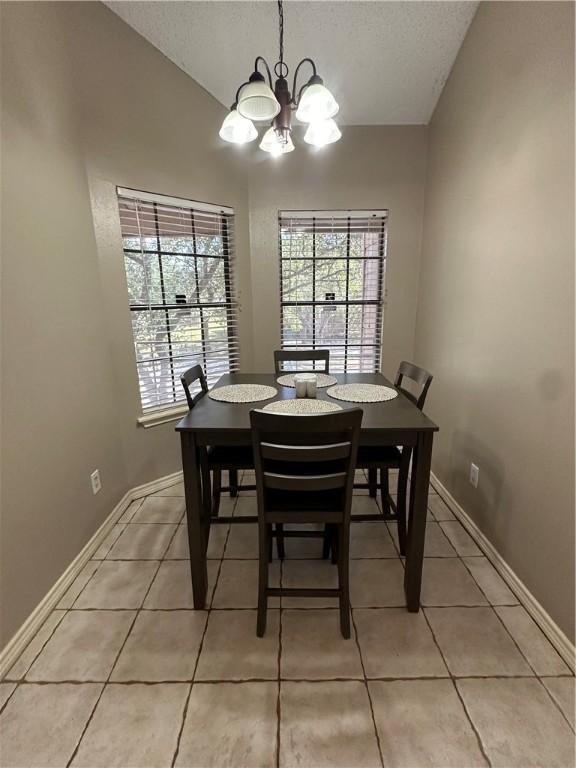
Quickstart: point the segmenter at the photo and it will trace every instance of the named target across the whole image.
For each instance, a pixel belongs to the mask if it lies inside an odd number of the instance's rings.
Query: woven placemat
[[[270,386],[257,384],[234,384],[224,386],[211,390],[208,394],[210,398],[217,401],[233,403],[241,403],[256,402],[266,400],[275,397],[277,393],[276,388]]]
[[[356,402],[363,403],[389,401],[397,397],[398,394],[396,390],[386,386],[370,384],[356,383],[337,385],[327,390],[327,394],[336,399],[351,402]]]
[[[322,373],[316,373],[312,372],[317,378],[317,388],[325,388],[333,385],[337,383],[337,379],[333,376]],[[281,376],[277,379],[277,383],[283,386],[294,388],[295,384],[294,378],[295,374],[286,374]]]
[[[342,410],[342,407],[335,403],[328,402],[323,400],[304,398],[297,398],[295,399],[275,401],[264,406],[263,410],[280,414],[299,415],[318,415]]]

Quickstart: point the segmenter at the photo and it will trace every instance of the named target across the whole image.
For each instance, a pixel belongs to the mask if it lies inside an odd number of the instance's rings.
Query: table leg
[[[433,433],[427,431],[419,433],[412,459],[412,468],[408,530],[407,552],[404,579],[404,587],[408,612],[418,612],[420,607],[420,597],[426,525],[428,492],[430,473]]]
[[[181,445],[187,521],[194,609],[204,609],[207,590],[207,570],[206,553],[204,544],[203,505],[198,451],[193,432],[181,432]]]

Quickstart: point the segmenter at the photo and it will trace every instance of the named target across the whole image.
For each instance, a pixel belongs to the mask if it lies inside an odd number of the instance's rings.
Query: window
[[[237,337],[235,317],[236,311],[232,282],[233,227],[234,218],[232,209],[123,189],[118,189],[118,195],[123,249],[142,406],[144,411],[181,402],[184,394],[179,378],[183,371],[198,362],[202,365],[211,385],[222,375],[237,368]]]
[[[330,370],[336,372],[377,372],[380,367],[386,248],[386,211],[348,211],[344,212],[306,211],[284,211],[279,214],[280,243],[281,315],[282,348],[330,349]]]

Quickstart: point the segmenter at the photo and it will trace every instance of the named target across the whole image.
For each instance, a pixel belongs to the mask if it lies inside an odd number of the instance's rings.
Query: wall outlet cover
[[[92,491],[94,495],[98,493],[101,489],[102,485],[99,470],[95,470],[95,471],[91,473],[90,478],[91,483]]]

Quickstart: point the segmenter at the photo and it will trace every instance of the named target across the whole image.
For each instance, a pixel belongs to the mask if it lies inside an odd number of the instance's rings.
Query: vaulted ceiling
[[[285,60],[292,69],[305,56],[315,59],[320,74],[341,105],[338,122],[348,125],[373,125],[426,124],[430,118],[477,6],[475,1],[394,2],[385,0],[379,2],[318,0],[284,0]],[[233,101],[237,86],[250,75],[256,55],[261,54],[272,64],[278,59],[278,19],[276,2],[244,0],[228,1],[209,0],[170,2],[142,2],[129,0],[105,4],[228,108]]]

